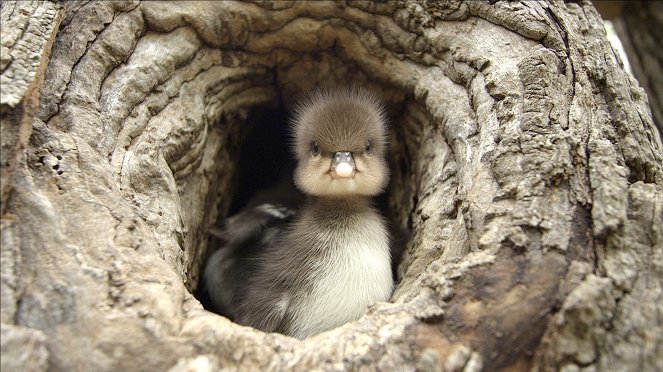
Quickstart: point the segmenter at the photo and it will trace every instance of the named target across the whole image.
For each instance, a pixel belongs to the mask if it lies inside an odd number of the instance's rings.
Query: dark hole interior
[[[282,107],[277,108],[264,108],[255,110],[248,119],[245,130],[241,133],[241,141],[235,190],[233,201],[229,210],[229,215],[233,215],[241,210],[258,191],[270,189],[286,177],[290,177],[294,164],[289,149],[290,136],[288,131],[287,118],[287,113]]]
[[[215,225],[217,232],[223,225],[224,219],[239,212],[244,208],[266,202],[273,202],[275,198],[281,203],[293,207],[300,205],[305,201],[305,196],[297,190],[292,180],[292,176],[296,163],[291,152],[291,135],[289,125],[289,112],[281,105],[277,107],[266,107],[254,109],[242,125],[238,148],[236,173],[234,177],[234,189],[232,201],[227,216],[220,216]],[[394,219],[395,214],[389,208],[389,195],[394,189],[392,181],[386,191],[373,199],[375,205],[388,222],[392,245],[392,269],[394,277],[398,279],[396,270],[410,233],[396,227],[400,225]],[[203,270],[211,254],[222,247],[223,241],[211,232],[208,241],[207,250],[201,271]],[[201,278],[195,294],[205,309],[214,311],[209,299],[203,288],[205,284]],[[391,165],[395,161],[388,153],[387,159]],[[393,127],[394,117],[389,119]]]

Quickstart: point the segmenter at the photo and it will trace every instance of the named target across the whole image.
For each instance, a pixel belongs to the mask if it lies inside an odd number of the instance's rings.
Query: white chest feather
[[[363,220],[361,224],[355,224],[342,231],[335,231],[329,254],[311,274],[312,287],[311,292],[298,297],[292,309],[294,322],[291,326],[291,335],[301,338],[337,327],[362,316],[368,306],[376,302],[388,300],[393,290],[393,282],[391,270],[388,238],[384,225],[376,215]]]

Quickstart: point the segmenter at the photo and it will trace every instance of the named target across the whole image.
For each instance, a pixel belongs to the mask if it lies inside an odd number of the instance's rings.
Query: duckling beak
[[[332,178],[350,178],[354,177],[355,171],[355,165],[353,157],[351,152],[336,152],[333,157],[331,163],[330,170]]]

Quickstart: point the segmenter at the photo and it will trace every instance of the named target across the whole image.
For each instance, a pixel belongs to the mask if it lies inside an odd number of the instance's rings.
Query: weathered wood
[[[598,15],[589,2],[330,2],[128,2],[66,2],[63,19],[46,72],[30,144],[22,153],[7,210],[13,220],[3,226],[2,254],[16,264],[2,280],[17,289],[1,305],[15,310],[13,316],[2,321],[39,331],[49,352],[48,367],[53,370],[184,370],[194,368],[365,370],[588,370],[663,370],[663,334],[660,317],[663,292],[663,172],[661,146],[642,92],[615,61]],[[389,104],[392,121],[392,182],[388,196],[395,224],[413,234],[399,265],[399,283],[391,302],[375,305],[362,319],[303,341],[242,327],[204,310],[193,296],[210,226],[227,212],[232,196],[239,142],[254,109],[287,105],[318,82],[362,83],[378,89]]]
[[[21,369],[34,371],[45,370],[47,365],[48,352],[46,348],[44,335],[40,330],[5,323],[14,323],[18,299],[25,285],[20,276],[21,257],[16,242],[20,240],[13,216],[5,214],[7,199],[11,190],[17,164],[25,154],[25,148],[31,133],[32,123],[38,107],[40,91],[51,48],[56,35],[61,15],[60,7],[51,2],[24,2],[0,2],[0,21],[2,28],[0,43],[0,214],[0,300],[2,329],[0,369],[8,371]]]
[[[4,213],[7,196],[10,190],[17,159],[26,144],[31,132],[31,125],[37,106],[44,72],[60,20],[60,12],[58,6],[51,2],[1,2],[0,7],[0,22],[2,22],[2,38],[0,46],[0,82],[2,86],[0,93],[0,156],[0,215]]]

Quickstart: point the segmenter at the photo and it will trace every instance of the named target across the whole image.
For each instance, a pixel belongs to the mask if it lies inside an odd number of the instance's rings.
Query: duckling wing
[[[294,216],[296,212],[292,209],[283,205],[274,203],[263,203],[251,208],[246,209],[235,215],[227,219],[222,235],[228,245],[238,246],[243,245],[270,244],[271,233],[273,232],[273,228],[280,228]]]
[[[223,239],[223,245],[210,256],[205,267],[201,284],[202,292],[208,300],[212,310],[218,313],[235,318],[237,303],[238,292],[244,292],[244,288],[247,284],[247,278],[251,278],[256,269],[255,261],[273,241],[295,213],[293,210],[281,205],[264,203],[242,211],[226,220],[224,227],[218,235]]]

